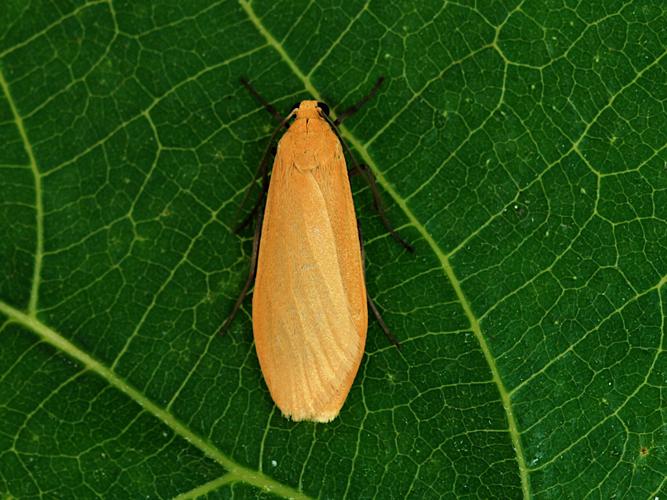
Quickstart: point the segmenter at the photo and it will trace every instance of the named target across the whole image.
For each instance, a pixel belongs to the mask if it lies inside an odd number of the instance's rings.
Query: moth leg
[[[260,102],[269,113],[271,113],[278,122],[283,122],[283,117],[274,106],[265,99],[246,79],[242,78],[241,77],[240,81],[243,86],[252,94],[254,98]]]
[[[238,208],[237,213],[241,211],[247,200],[254,184],[261,175],[262,179],[262,189],[254,206],[250,214],[243,219],[235,228],[235,232],[238,232],[250,223],[256,215],[260,208],[268,190],[269,182],[269,162],[272,151],[274,150],[273,143],[278,133],[282,127],[286,125],[293,115],[294,111],[287,116],[281,122],[274,130],[271,136],[268,144],[264,152],[259,166],[254,176],[250,186],[246,192]]]
[[[234,305],[230,314],[223,323],[218,332],[220,335],[224,335],[238,312],[242,304],[246,297],[255,277],[256,272],[261,231],[263,216],[263,214],[260,210],[257,215],[257,219],[253,241],[253,245],[251,257],[249,274],[242,290]]]
[[[262,159],[250,186],[246,192],[238,210],[240,211],[247,200],[252,187],[260,176],[262,177],[262,189],[252,210],[235,229],[237,233],[256,217],[256,223],[251,258],[249,275],[240,294],[235,303],[230,314],[222,324],[219,332],[222,336],[233,320],[241,306],[255,278],[263,216],[261,208],[268,192],[269,186],[269,159],[274,148],[273,143],[279,131],[287,124],[294,114],[294,111],[283,118],[272,105],[265,100],[246,80],[241,79],[241,83],[281,122],[274,130],[263,154]]]
[[[369,186],[373,195],[375,208],[383,224],[392,237],[408,251],[414,254],[414,247],[403,239],[395,230],[389,221],[386,215],[384,205],[381,198],[380,192],[374,177],[370,169],[365,165],[360,165],[356,160],[349,147],[342,137],[335,123],[325,114],[321,113],[321,117],[329,123],[353,165],[353,173],[349,173],[350,176],[355,175],[360,175],[365,179]]]
[[[261,173],[262,179],[262,184],[260,193],[250,213],[236,226],[234,230],[237,234],[243,230],[252,220],[256,218],[264,201],[268,191],[269,183],[268,160],[270,155],[266,154],[265,155],[262,162],[253,180],[253,185]],[[240,210],[244,204],[252,187],[252,184],[246,192],[239,209]]]
[[[250,191],[261,174],[263,179],[262,190],[251,212],[236,226],[235,231],[237,233],[247,226],[253,219],[259,210],[268,189],[269,161],[272,152],[275,152],[275,147],[273,147],[273,143],[279,131],[284,127],[288,127],[288,123],[295,112],[294,110],[285,117],[281,116],[274,106],[273,106],[257,92],[247,80],[241,78],[240,80],[243,85],[280,123],[274,130],[267,146],[263,154],[262,159],[253,179],[250,187],[246,192],[239,206],[238,211],[240,212],[248,199]]]
[[[404,240],[392,226],[387,216],[382,198],[374,176],[372,172],[368,166],[358,164],[353,160],[355,164],[355,169],[358,175],[360,175],[365,179],[369,186],[373,196],[374,206],[377,213],[386,229],[394,239],[408,251],[414,253],[415,249],[411,244]]]
[[[397,338],[393,335],[384,321],[379,311],[373,301],[370,295],[367,290],[366,294],[367,296],[367,301],[375,317],[383,331],[389,342],[395,346],[400,349],[401,345]]]
[[[380,76],[369,93],[361,99],[356,103],[339,113],[334,123],[337,126],[341,124],[344,120],[353,115],[358,111],[372,98],[373,98],[378,91],[384,81],[384,77]]]
[[[381,315],[366,288],[366,295],[368,304],[389,342],[399,348],[401,347],[400,343],[390,330]],[[360,246],[363,272],[365,278],[365,252],[361,227],[359,222],[357,219],[357,226]]]
[[[392,237],[408,251],[414,253],[415,250],[413,246],[402,238],[396,231],[391,224],[387,216],[382,198],[374,176],[371,170],[365,165],[360,165],[359,169],[370,187],[373,196],[374,206],[383,224]]]

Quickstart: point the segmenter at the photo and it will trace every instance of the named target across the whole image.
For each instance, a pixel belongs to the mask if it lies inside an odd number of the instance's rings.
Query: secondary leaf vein
[[[459,281],[449,261],[448,255],[442,250],[424,225],[420,223],[405,201],[382,174],[368,152],[367,146],[354,136],[345,126],[341,126],[341,132],[344,137],[359,153],[366,164],[373,170],[378,182],[392,197],[437,256],[444,272],[452,285],[463,310],[468,320],[492,373],[493,379],[499,391],[502,403],[507,416],[510,436],[516,455],[523,492],[525,499],[531,497],[528,473],[517,424],[513,412],[510,395],[503,382],[492,354],[484,337],[478,320],[472,310],[471,306],[462,289]],[[306,90],[317,100],[323,99],[308,76],[304,74],[284,49],[265,27],[247,0],[239,0],[239,3],[258,30],[266,39],[269,45],[273,47],[294,73],[302,82]]]
[[[35,315],[39,296],[39,291],[44,245],[44,238],[43,219],[44,213],[42,199],[42,192],[41,175],[21,116],[18,111],[16,104],[11,94],[8,83],[1,69],[0,70],[0,86],[3,92],[6,97],[25,150],[29,160],[29,165],[33,174],[35,194],[35,221],[36,227],[35,258],[31,291],[28,309],[31,315]]]
[[[79,362],[89,370],[97,374],[112,386],[119,390],[136,402],[145,410],[169,427],[176,434],[182,437],[202,451],[229,471],[236,479],[261,489],[286,498],[303,499],[309,498],[295,489],[277,481],[262,473],[240,465],[228,457],[207,439],[196,433],[180,420],[166,410],[155,403],[144,394],[98,360],[80,349],[59,333],[43,323],[36,318],[0,301],[0,313],[4,314],[12,321],[28,329],[50,344]]]

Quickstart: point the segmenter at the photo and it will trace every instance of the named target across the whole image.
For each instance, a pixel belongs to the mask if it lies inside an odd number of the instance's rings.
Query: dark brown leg
[[[378,91],[382,84],[384,80],[384,76],[380,76],[373,87],[369,93],[356,103],[339,113],[334,123],[337,127],[341,123],[346,119],[354,114],[362,108],[369,100],[373,98]]]
[[[250,262],[250,269],[248,277],[242,290],[234,305],[230,314],[224,322],[219,331],[219,335],[224,335],[227,329],[231,324],[242,304],[254,280],[256,272],[260,239],[262,225],[263,213],[260,211],[257,216],[257,221],[254,235],[252,252]]]
[[[232,322],[246,297],[255,277],[257,263],[263,216],[262,206],[267,194],[269,186],[269,159],[274,141],[281,128],[287,124],[293,113],[284,118],[279,114],[277,110],[254,89],[247,80],[241,78],[241,82],[248,90],[280,123],[273,132],[261,160],[250,187],[246,192],[238,210],[241,211],[248,198],[252,188],[261,174],[262,180],[262,189],[252,210],[234,230],[238,232],[256,218],[256,224],[248,277],[241,292],[234,305],[230,314],[222,324],[219,333],[223,335]]]
[[[260,208],[268,190],[269,184],[269,160],[271,155],[273,143],[278,133],[284,125],[286,125],[293,115],[291,112],[286,118],[282,119],[281,123],[274,129],[263,155],[259,166],[252,181],[251,185],[246,192],[236,213],[241,212],[257,179],[262,175],[262,189],[254,206],[250,214],[243,219],[235,228],[235,232],[239,232],[253,220]]]
[[[267,194],[269,185],[268,168],[268,161],[262,161],[264,165],[260,165],[258,172],[261,170],[262,176],[262,184],[260,193],[250,213],[235,227],[234,232],[238,234],[256,217],[261,208]],[[252,188],[252,184],[246,192],[246,194],[239,207],[239,211],[240,211],[248,196],[248,194]],[[258,176],[257,173],[253,181],[253,186]]]
[[[383,224],[392,237],[408,251],[414,253],[414,247],[403,239],[395,230],[386,216],[384,205],[375,179],[370,169],[366,166],[361,166],[357,161],[338,130],[334,122],[326,115],[322,114],[321,116],[328,121],[343,147],[353,165],[353,171],[364,178],[370,187],[374,201],[374,206]]]
[[[366,288],[366,295],[368,304],[389,342],[399,348],[401,347],[400,343],[396,337],[392,333],[386,324]],[[362,266],[364,274],[364,282],[365,280],[365,252],[361,227],[357,219],[357,224],[360,246],[362,262]]]
[[[374,176],[371,170],[365,165],[357,165],[358,172],[364,177],[370,188],[373,196],[374,206],[383,224],[392,237],[408,251],[414,254],[415,250],[414,247],[400,236],[393,227],[386,215],[385,208]]]
[[[246,79],[242,78],[241,77],[240,81],[245,88],[264,106],[266,110],[274,116],[278,122],[283,122],[283,117],[272,104],[267,101]]]
[[[370,308],[383,331],[385,335],[389,341],[391,343],[400,349],[401,345],[397,338],[393,335],[384,321],[380,313],[369,294],[367,290],[367,301]]]

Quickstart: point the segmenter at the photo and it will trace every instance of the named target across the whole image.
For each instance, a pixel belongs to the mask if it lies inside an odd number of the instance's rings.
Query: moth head
[[[304,100],[299,103],[294,109],[296,109],[296,119],[310,119],[317,118],[321,117],[321,110],[319,101],[310,100]]]

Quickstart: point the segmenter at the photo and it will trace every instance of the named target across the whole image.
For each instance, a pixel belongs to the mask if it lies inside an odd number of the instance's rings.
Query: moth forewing
[[[279,142],[272,172],[264,215],[252,307],[253,329],[256,347],[263,374],[273,399],[283,414],[294,420],[330,421],[338,414],[347,396],[363,356],[367,329],[367,302],[357,225],[345,159],[340,142],[315,101],[303,101],[296,111],[296,118]]]

